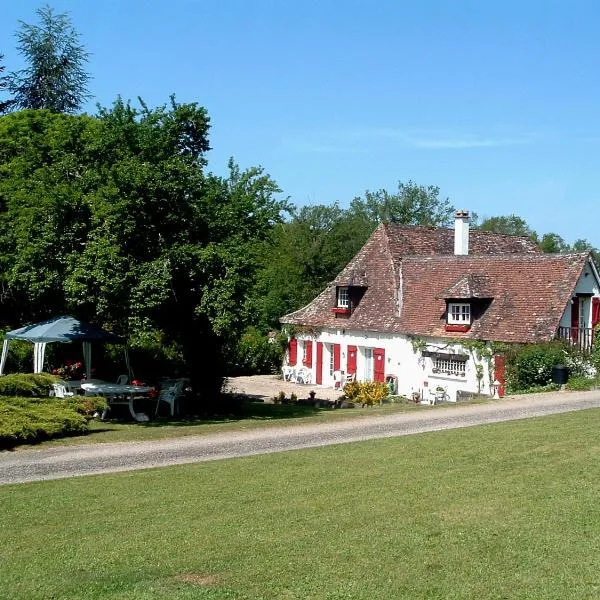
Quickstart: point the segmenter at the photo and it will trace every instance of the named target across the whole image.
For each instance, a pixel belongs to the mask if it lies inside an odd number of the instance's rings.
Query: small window
[[[469,303],[448,303],[448,313],[447,322],[450,324],[465,325],[469,325],[471,322],[471,308]]]
[[[433,361],[433,371],[436,373],[463,376],[466,376],[466,362],[463,360],[458,360],[450,358],[435,358]]]
[[[338,287],[337,292],[337,306],[340,308],[349,308],[349,295],[347,287]]]

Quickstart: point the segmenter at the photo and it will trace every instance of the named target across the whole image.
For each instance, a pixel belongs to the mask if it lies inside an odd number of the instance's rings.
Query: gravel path
[[[354,418],[347,421],[280,427],[151,441],[72,446],[59,448],[35,449],[16,452],[0,451],[0,484],[7,484],[150,468],[245,456],[397,436],[541,416],[557,413],[600,407],[600,391],[587,392],[560,392],[505,399],[484,404],[426,407],[421,411],[377,417]]]

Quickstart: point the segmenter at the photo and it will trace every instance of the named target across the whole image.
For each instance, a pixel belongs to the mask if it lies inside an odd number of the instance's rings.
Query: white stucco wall
[[[598,297],[600,296],[600,285],[596,278],[591,265],[588,263],[580,276],[575,289],[574,295],[579,294],[586,294]],[[591,327],[591,296],[579,297],[580,327],[588,328]],[[571,301],[569,301],[565,309],[560,322],[560,327],[571,327]]]
[[[298,335],[298,367],[302,362],[304,343],[309,340],[313,343],[312,364],[312,381],[316,382],[316,342],[323,342],[323,356],[322,385],[333,387],[333,378],[330,372],[330,363],[333,344],[340,344],[340,362],[341,370],[346,371],[348,346],[357,346],[357,380],[363,381],[367,380],[366,349],[381,348],[385,350],[385,375],[395,375],[398,379],[398,393],[408,397],[414,392],[418,392],[422,398],[428,398],[433,390],[439,385],[445,388],[451,400],[455,400],[458,391],[491,394],[487,359],[482,361],[483,375],[481,381],[477,380],[476,358],[467,350],[449,340],[432,338],[424,340],[426,344],[425,350],[431,352],[466,354],[469,358],[466,363],[466,371],[465,376],[432,372],[433,366],[433,358],[422,355],[422,351],[415,352],[410,339],[406,336],[399,334],[387,334],[371,332],[354,332],[347,330],[324,330],[314,336]]]

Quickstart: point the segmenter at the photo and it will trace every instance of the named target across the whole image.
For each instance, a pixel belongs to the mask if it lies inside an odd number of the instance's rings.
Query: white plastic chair
[[[341,389],[343,386],[344,377],[344,373],[339,370],[337,370],[333,372],[333,388],[336,389]]]
[[[289,382],[294,381],[294,380],[296,376],[296,371],[294,367],[288,366],[284,366],[282,369],[283,379],[284,381],[288,381]]]
[[[355,373],[347,373],[346,376],[345,382],[348,383],[355,381],[356,375]]]
[[[158,415],[159,407],[161,402],[165,402],[169,404],[170,408],[170,415],[174,416],[176,409],[176,404],[178,399],[182,393],[185,381],[184,379],[168,382],[160,391],[158,397],[155,414]]]
[[[301,367],[296,374],[296,383],[303,384],[311,384],[311,372],[305,367]]]
[[[66,386],[62,383],[58,382],[52,384],[52,391],[51,395],[52,395],[58,398],[63,398],[70,397],[74,396],[74,392],[67,391]]]

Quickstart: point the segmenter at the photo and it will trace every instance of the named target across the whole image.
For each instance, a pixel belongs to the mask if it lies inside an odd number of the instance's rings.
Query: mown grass
[[[600,409],[523,421],[149,471],[0,487],[0,597],[14,600],[69,599],[370,599],[584,599],[600,597]]]

